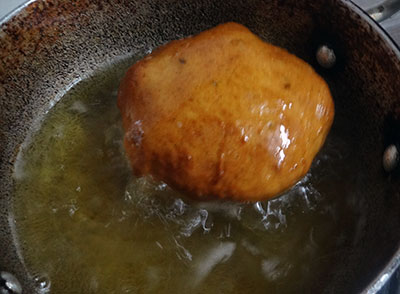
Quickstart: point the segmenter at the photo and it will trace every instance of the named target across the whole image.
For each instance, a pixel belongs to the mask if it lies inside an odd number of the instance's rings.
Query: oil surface
[[[18,236],[25,264],[37,283],[38,289],[44,293],[250,293],[302,293],[321,288],[345,249],[356,238],[352,199],[357,187],[353,179],[356,165],[350,143],[333,129],[323,149],[315,160],[307,176],[281,197],[269,201],[252,204],[228,202],[194,202],[175,192],[164,184],[155,182],[149,178],[133,178],[122,147],[123,134],[119,112],[116,106],[117,91],[120,79],[133,60],[126,60],[78,84],[50,110],[40,129],[21,152],[15,171],[16,189],[14,205]]]

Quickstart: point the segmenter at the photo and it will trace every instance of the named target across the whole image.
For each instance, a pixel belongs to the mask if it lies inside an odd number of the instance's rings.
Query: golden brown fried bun
[[[332,123],[334,115],[334,105],[327,84],[308,64],[284,50],[264,42],[245,27],[236,23],[226,23],[192,37],[172,42],[158,49],[132,66],[128,71],[120,86],[118,98],[118,105],[123,117],[125,133],[125,147],[135,175],[149,174],[179,190],[200,198],[228,198],[245,201],[255,201],[273,197],[290,187],[306,174],[314,157],[323,144]]]

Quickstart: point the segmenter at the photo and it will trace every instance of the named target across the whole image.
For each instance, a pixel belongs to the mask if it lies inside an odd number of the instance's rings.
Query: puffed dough
[[[159,48],[130,68],[121,83],[118,98],[118,105],[122,114],[125,133],[124,145],[135,175],[150,175],[191,196],[203,199],[218,198],[227,198],[244,201],[256,201],[271,198],[288,189],[306,174],[315,156],[324,142],[334,118],[334,106],[329,89],[325,81],[305,62],[283,49],[264,42],[245,27],[236,23],[226,23],[188,38],[171,42]]]

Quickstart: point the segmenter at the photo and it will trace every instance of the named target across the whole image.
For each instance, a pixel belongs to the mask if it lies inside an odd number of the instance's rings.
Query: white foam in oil
[[[132,60],[128,60],[74,86],[48,114],[41,128],[21,153],[16,168],[17,187],[14,204],[17,230],[25,263],[43,293],[191,293],[295,293],[304,289],[311,289],[319,277],[328,273],[334,257],[330,252],[337,249],[351,233],[343,231],[340,220],[349,213],[341,209],[343,200],[331,188],[342,183],[350,172],[336,173],[332,165],[348,165],[348,147],[341,138],[330,137],[324,150],[317,158],[310,173],[292,189],[279,198],[254,204],[229,202],[195,202],[175,192],[163,183],[158,183],[148,178],[133,178],[126,160],[122,143],[123,132],[119,112],[116,105],[117,88],[122,75]],[[355,187],[347,186],[345,193],[352,193]]]

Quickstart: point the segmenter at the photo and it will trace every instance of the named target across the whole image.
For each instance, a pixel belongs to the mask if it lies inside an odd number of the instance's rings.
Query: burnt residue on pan
[[[358,178],[360,190],[356,198],[349,199],[349,207],[355,207],[352,202],[363,201],[362,209],[351,212],[361,220],[355,224],[343,222],[344,226],[353,225],[359,237],[357,242],[346,242],[346,252],[332,252],[336,258],[336,264],[332,264],[332,272],[315,284],[315,291],[329,293],[356,293],[364,289],[385,267],[396,252],[400,238],[399,213],[400,209],[399,182],[383,172],[381,164],[385,141],[383,129],[385,118],[398,106],[397,87],[400,71],[399,52],[381,30],[361,12],[351,12],[355,7],[347,1],[308,1],[284,0],[264,1],[260,0],[220,1],[203,0],[193,1],[156,0],[132,1],[94,1],[40,0],[32,3],[1,25],[0,32],[0,246],[0,268],[15,273],[22,283],[25,293],[33,293],[34,286],[23,265],[23,260],[16,247],[17,237],[13,232],[12,200],[13,184],[12,174],[19,147],[41,121],[48,109],[56,103],[72,85],[93,74],[96,70],[127,56],[142,55],[159,45],[171,40],[194,34],[223,22],[234,21],[244,24],[267,41],[285,48],[313,65],[327,80],[335,100],[337,119],[335,128],[348,133],[357,142],[354,147],[361,162]],[[328,39],[334,48],[338,48],[338,65],[330,71],[320,68],[314,58],[316,46]]]

